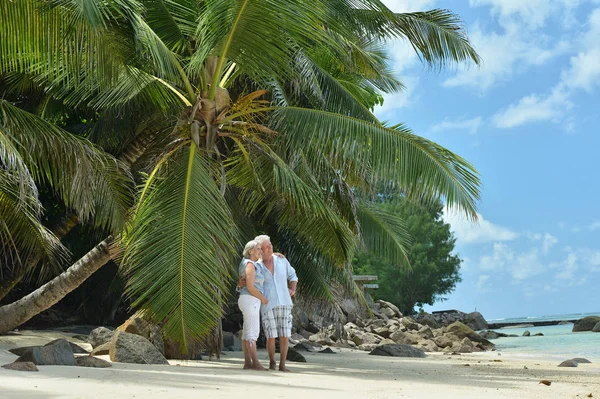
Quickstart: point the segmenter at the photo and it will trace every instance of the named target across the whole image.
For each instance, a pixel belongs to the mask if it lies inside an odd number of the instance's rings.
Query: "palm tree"
[[[417,136],[404,126],[385,127],[369,110],[378,91],[396,91],[402,87],[385,66],[385,56],[380,47],[382,39],[406,37],[424,61],[437,68],[452,62],[479,61],[455,15],[445,10],[395,15],[378,1],[198,1],[194,0],[110,1],[54,1],[42,10],[36,0],[17,3],[5,2],[0,26],[43,27],[17,36],[9,27],[0,35],[10,45],[0,46],[1,70],[31,74],[55,97],[74,107],[89,107],[99,112],[92,135],[117,137],[119,143],[127,143],[135,134],[156,137],[161,149],[149,161],[128,226],[121,238],[125,248],[123,263],[129,279],[128,293],[149,316],[163,323],[165,332],[186,346],[187,338],[195,339],[207,333],[220,315],[224,293],[241,239],[253,232],[249,225],[268,226],[300,272],[304,292],[328,296],[332,280],[349,284],[350,260],[357,245],[364,245],[395,259],[402,258],[408,239],[400,220],[373,207],[371,201],[382,189],[414,199],[442,199],[474,218],[480,187],[477,173],[467,161],[436,144]],[[117,115],[127,115],[124,130],[114,126],[109,135],[104,130]],[[87,259],[79,262],[79,269],[100,267]],[[0,332],[15,322],[0,325]],[[0,307],[0,320],[7,316]]]

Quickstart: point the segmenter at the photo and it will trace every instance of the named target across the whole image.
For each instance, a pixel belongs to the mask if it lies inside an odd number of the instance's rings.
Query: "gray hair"
[[[258,247],[260,247],[261,244],[255,240],[250,240],[245,246],[242,254],[244,258],[248,258],[249,256],[249,252],[254,249]]]
[[[255,237],[254,240],[255,241],[259,243],[260,246],[261,244],[262,246],[263,242],[268,241],[270,242],[270,237],[266,235],[259,235]]]

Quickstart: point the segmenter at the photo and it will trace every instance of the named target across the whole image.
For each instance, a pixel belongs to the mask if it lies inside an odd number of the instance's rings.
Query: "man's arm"
[[[297,282],[298,282],[298,278],[294,269],[289,262],[286,262],[287,264],[288,289],[290,296],[294,296],[296,292]]]

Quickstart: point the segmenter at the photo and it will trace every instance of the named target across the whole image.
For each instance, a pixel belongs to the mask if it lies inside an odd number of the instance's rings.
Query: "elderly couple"
[[[270,361],[269,369],[274,370],[276,366],[275,355],[275,338],[280,337],[280,355],[279,370],[289,372],[285,365],[292,325],[292,309],[293,305],[291,297],[295,294],[298,279],[294,269],[283,256],[273,256],[273,249],[269,236],[261,235],[247,243],[243,251],[243,258],[239,269],[241,290],[238,305],[243,314],[243,328],[242,345],[244,353],[244,369],[265,370],[257,358],[256,341],[259,335],[260,325],[260,319],[262,319],[263,330],[267,340],[267,349]]]

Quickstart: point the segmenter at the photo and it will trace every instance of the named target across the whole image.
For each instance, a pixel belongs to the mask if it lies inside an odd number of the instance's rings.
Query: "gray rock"
[[[318,353],[331,354],[335,354],[335,352],[330,348],[328,347],[323,349]]]
[[[447,331],[454,334],[461,339],[465,338],[469,338],[470,341],[478,343],[478,346],[485,350],[493,349],[495,345],[475,332],[469,327],[458,321],[457,321],[447,326]]]
[[[433,342],[440,348],[451,347],[453,343],[449,338],[443,335],[436,337],[433,338]]]
[[[500,337],[500,336],[497,332],[489,330],[487,331],[483,331],[479,333],[479,335],[486,339],[496,339]]]
[[[600,321],[596,323],[594,327],[593,327],[591,331],[594,332],[600,332]]]
[[[384,315],[389,318],[392,318],[397,316],[396,312],[392,309],[388,307],[387,307],[380,309],[380,313]]]
[[[287,353],[286,360],[294,362],[301,362],[305,363],[307,362],[303,355],[298,352],[292,348],[289,348]]]
[[[90,332],[89,336],[88,341],[92,346],[94,348],[103,344],[111,341],[115,331],[110,330],[105,327],[98,327]]]
[[[358,334],[353,337],[352,341],[358,346],[366,344],[378,344],[382,339],[381,337],[375,334],[371,333],[365,333],[363,334]]]
[[[371,351],[369,355],[385,356],[402,357],[410,357],[425,358],[426,356],[425,352],[421,349],[413,347],[409,345],[399,344],[388,344],[384,345],[378,346]]]
[[[382,300],[375,301],[381,305],[381,308],[387,308],[391,309],[394,313],[391,317],[402,317],[402,314],[397,306],[389,302]]]
[[[295,350],[298,351],[302,351],[313,352],[316,350],[315,347],[308,342],[298,342],[294,347]]]
[[[439,349],[436,343],[432,340],[426,340],[422,342],[420,342],[418,346],[422,349],[427,352],[435,352],[439,351]]]
[[[378,345],[393,344],[397,343],[396,342],[388,338],[386,338],[384,339],[378,343]]]
[[[27,352],[34,348],[41,347],[39,346],[28,346],[26,347],[22,347],[9,349],[9,353],[10,352],[18,356],[21,356]],[[75,344],[71,342],[67,341],[71,347],[73,352],[73,353],[84,354],[88,354],[89,352],[84,349],[76,344]],[[44,346],[48,346],[53,345],[59,341],[59,339],[50,342],[44,345]]]
[[[105,343],[94,348],[90,354],[90,355],[94,356],[101,355],[108,355],[110,350],[111,343],[110,341]]]
[[[103,368],[112,367],[111,363],[105,360],[101,359],[91,356],[81,356],[76,358],[76,363],[78,366],[85,367]]]
[[[23,353],[15,362],[31,362],[37,365],[64,365],[75,366],[76,364],[72,349],[67,340],[63,339],[59,339],[45,346],[33,347]]]
[[[578,363],[592,363],[592,362],[585,358],[572,358],[574,359],[570,359]]]
[[[573,326],[572,332],[592,331],[598,322],[600,322],[600,317],[596,316],[589,316],[576,321]]]
[[[465,320],[465,324],[472,328],[473,330],[477,330],[477,331],[486,329],[488,328],[488,324],[487,322],[481,314],[482,313],[476,312],[472,312],[468,314],[467,313]]]
[[[384,338],[388,338],[389,337],[391,333],[389,329],[390,328],[386,326],[384,327],[375,328],[374,333]]]
[[[419,330],[421,326],[412,319],[413,318],[407,317],[403,317],[400,321],[401,325],[405,326],[408,330],[418,331]]]
[[[115,362],[141,364],[163,364],[168,365],[169,363],[166,359],[153,344],[144,337],[134,334],[123,332],[115,332],[112,339],[109,353],[111,361]]]
[[[566,360],[559,364],[558,367],[577,367],[579,363],[573,360]]]
[[[529,336],[531,335],[529,330],[527,330],[523,332],[522,336]]]
[[[474,351],[474,346],[472,342],[467,338],[465,337],[460,343],[456,344],[453,347],[454,350],[460,353],[470,353]]]
[[[358,346],[358,349],[364,351],[371,351],[379,345],[376,344],[363,344]]]
[[[242,343],[241,341],[236,334],[229,332],[224,331],[223,334],[223,349],[226,351],[242,351]]]
[[[428,326],[424,326],[418,330],[418,334],[422,337],[426,339],[430,339],[433,338],[433,333],[430,327]]]
[[[1,367],[9,370],[22,371],[39,371],[39,370],[33,362],[13,362],[13,363],[2,365]]]

